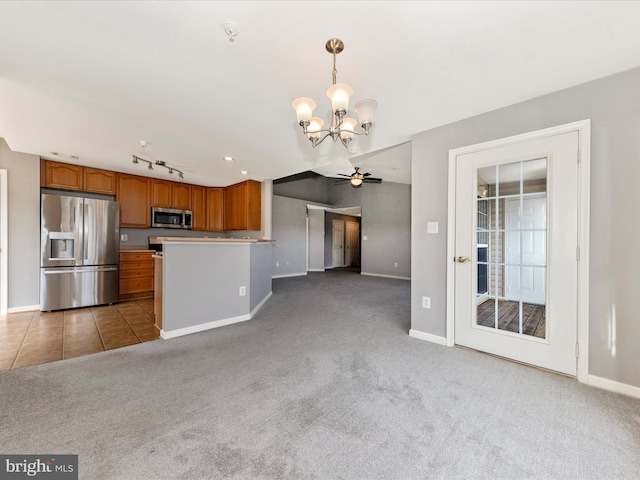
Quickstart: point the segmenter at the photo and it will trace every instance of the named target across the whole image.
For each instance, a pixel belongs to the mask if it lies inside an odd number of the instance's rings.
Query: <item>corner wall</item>
[[[640,338],[640,325],[635,297],[640,289],[640,251],[637,247],[640,231],[637,209],[637,187],[640,183],[640,109],[637,104],[640,68],[601,79],[421,133],[413,136],[412,155],[412,184],[421,186],[412,190],[412,329],[444,338],[446,323],[446,280],[448,151],[456,148],[591,118],[591,184],[589,348],[589,374],[640,388],[640,355],[637,343]],[[427,221],[440,224],[439,235],[426,235]],[[420,298],[423,294],[432,298],[432,309],[421,309]]]
[[[8,194],[8,308],[12,309],[39,305],[40,242],[40,158],[35,155],[12,152],[4,139],[0,138],[0,168],[7,170]]]
[[[368,183],[360,188],[354,188],[348,183],[334,186],[331,192],[331,200],[335,208],[361,206],[361,237],[361,273],[410,279],[412,274],[411,259],[411,185],[388,182],[378,184]]]

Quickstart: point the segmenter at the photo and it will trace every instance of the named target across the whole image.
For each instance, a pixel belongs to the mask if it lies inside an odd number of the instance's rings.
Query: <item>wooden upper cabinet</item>
[[[229,186],[224,189],[224,230],[261,230],[261,183],[254,180],[249,180],[244,182]]]
[[[173,185],[173,191],[172,208],[187,210],[192,210],[192,202],[191,193],[192,187],[191,185],[174,182]]]
[[[80,191],[83,189],[83,167],[81,166],[45,160],[41,160],[41,185],[51,188]]]
[[[84,167],[83,177],[84,191],[112,195],[116,194],[116,172],[86,167]]]
[[[117,189],[116,198],[120,203],[120,225],[124,227],[145,228],[150,228],[151,178],[119,173],[117,175]]]
[[[192,230],[205,231],[206,229],[206,188],[201,186],[191,185],[191,192],[192,226]]]
[[[151,183],[152,192],[151,197],[151,206],[153,207],[172,208],[173,202],[173,182],[167,180],[153,179],[152,178]]]
[[[214,188],[206,188],[206,231],[221,231],[225,230],[225,223],[223,222],[224,212],[224,202],[225,196],[224,194],[225,188],[212,187]]]

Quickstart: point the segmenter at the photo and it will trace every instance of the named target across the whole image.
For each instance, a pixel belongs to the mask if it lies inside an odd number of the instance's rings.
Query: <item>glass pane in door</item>
[[[477,169],[476,236],[476,326],[488,328],[541,338],[546,338],[545,310],[546,306],[547,246],[547,159],[543,158],[490,166]]]

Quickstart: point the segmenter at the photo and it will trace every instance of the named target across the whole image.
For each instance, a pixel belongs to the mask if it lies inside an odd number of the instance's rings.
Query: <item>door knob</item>
[[[460,263],[463,263],[470,260],[469,258],[462,256],[458,256],[456,260]]]

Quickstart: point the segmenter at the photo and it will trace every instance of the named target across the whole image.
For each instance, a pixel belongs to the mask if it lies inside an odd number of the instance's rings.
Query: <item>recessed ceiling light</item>
[[[62,153],[56,152],[51,152],[52,155],[55,156],[63,158],[74,159],[79,159],[79,156],[75,155]]]
[[[240,173],[243,175],[247,175],[248,173],[248,171],[244,170],[243,169]]]
[[[224,160],[228,162],[232,162],[236,160],[232,157],[230,156],[224,156],[223,159]]]

